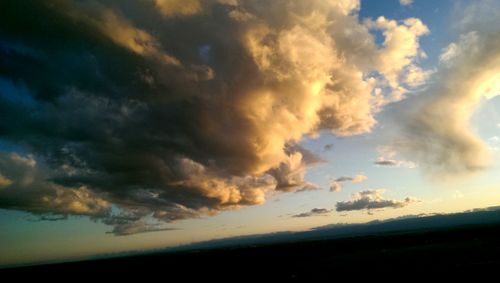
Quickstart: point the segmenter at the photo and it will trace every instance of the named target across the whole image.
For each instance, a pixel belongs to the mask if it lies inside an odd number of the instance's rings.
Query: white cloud
[[[419,67],[415,65],[411,65],[407,67],[406,72],[404,76],[404,83],[413,88],[420,86],[427,82],[429,78],[435,71],[436,70],[424,70]]]
[[[442,53],[440,60],[444,63],[435,74],[433,82],[426,91],[402,103],[399,107],[405,108],[404,112],[398,119],[405,124],[403,138],[399,144],[400,151],[407,156],[417,159],[419,164],[429,175],[440,179],[452,176],[467,176],[468,174],[484,170],[491,165],[491,159],[487,144],[478,137],[470,125],[472,116],[482,99],[488,99],[500,94],[500,31],[498,27],[498,16],[490,17],[489,13],[498,14],[498,3],[490,1],[476,1],[468,8],[464,10],[466,20],[460,27],[463,32],[456,42],[449,45]]]
[[[373,163],[379,166],[398,167],[402,167],[412,169],[416,168],[419,166],[415,163],[410,161],[403,160],[385,159],[379,158]]]
[[[413,2],[413,0],[399,0],[399,3],[404,6],[407,6],[412,4]]]
[[[333,181],[330,184],[330,192],[340,192],[342,189],[341,185],[340,184],[340,183]]]
[[[397,155],[396,146],[384,145],[386,146],[378,146],[376,150],[378,151],[379,156],[375,162],[374,160],[374,164],[378,166],[396,167],[400,167],[412,169],[419,167],[415,162],[404,160],[397,159]]]
[[[500,137],[496,136],[492,136],[494,137],[490,137],[488,140],[489,142],[496,143],[500,142]]]
[[[476,31],[472,31],[465,34],[460,35],[459,41],[450,43],[447,47],[443,48],[443,49],[439,57],[440,62],[448,65],[452,64],[454,60],[464,52],[477,52],[477,42],[479,39],[478,35]]]
[[[425,53],[420,49],[419,38],[429,33],[429,29],[420,19],[414,18],[408,18],[399,23],[397,21],[388,19],[384,17],[379,17],[376,21],[369,20],[365,22],[368,28],[382,31],[385,38],[382,48],[377,51],[377,56],[375,59],[376,69],[383,74],[389,85],[395,91],[389,101],[396,101],[402,99],[406,91],[400,84],[405,83],[410,86],[417,86],[423,84],[430,74],[430,71],[425,71],[416,65],[416,61],[420,58],[425,56]]]

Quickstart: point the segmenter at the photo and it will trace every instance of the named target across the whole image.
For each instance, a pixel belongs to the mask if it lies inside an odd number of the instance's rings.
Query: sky
[[[500,204],[500,52],[499,5],[497,1],[353,0],[328,1],[322,0],[185,0],[91,1],[59,0],[55,1],[3,1],[0,6],[0,265],[66,260],[131,251],[154,249],[225,237],[281,231],[298,231],[335,223],[358,223],[407,215],[450,213]]]

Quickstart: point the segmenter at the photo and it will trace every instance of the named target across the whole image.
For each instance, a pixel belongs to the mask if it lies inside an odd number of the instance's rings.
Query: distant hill
[[[178,278],[182,281],[200,280],[221,282],[226,281],[260,281],[269,279],[286,280],[325,281],[343,277],[358,279],[367,276],[372,280],[379,278],[384,280],[414,278],[429,279],[431,274],[451,275],[466,274],[471,275],[486,274],[497,275],[500,264],[500,209],[496,207],[447,215],[409,216],[383,221],[375,221],[364,224],[337,224],[320,227],[304,232],[285,232],[223,239],[148,252],[124,253],[106,257],[70,262],[3,269],[8,278],[19,278],[37,275],[37,278],[67,278],[54,276],[61,272],[77,274],[79,279],[86,278],[91,281],[108,274],[113,280],[137,278],[142,281],[150,275],[156,280],[162,276],[168,280]]]
[[[402,233],[412,233],[420,231],[446,229],[478,225],[496,224],[500,224],[500,206],[495,206],[486,208],[469,210],[460,213],[425,215],[410,215],[381,221],[377,220],[366,223],[356,224],[334,224],[317,227],[307,231],[297,232],[288,231],[265,234],[232,237],[212,240],[164,249],[160,251],[182,251],[203,249],[241,247],[268,244],[294,242],[307,240],[330,239],[372,235]]]

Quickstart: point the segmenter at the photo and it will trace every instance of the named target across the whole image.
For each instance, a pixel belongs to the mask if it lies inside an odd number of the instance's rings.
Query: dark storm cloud
[[[228,1],[85,1],[55,0],[51,1],[2,1],[0,7],[0,140],[16,145],[20,150],[0,153],[0,208],[22,210],[38,214],[71,215],[86,215],[112,226],[117,236],[165,228],[143,220],[149,217],[164,222],[215,214],[223,210],[263,203],[269,190],[292,191],[317,188],[304,181],[305,167],[322,162],[320,158],[298,145],[304,135],[316,135],[323,129],[342,136],[368,132],[375,123],[373,116],[381,104],[372,94],[376,86],[374,80],[362,77],[377,67],[379,52],[367,27],[357,20],[358,1],[345,0],[340,2],[310,1],[242,1],[237,5]],[[404,58],[415,58],[413,52]],[[417,43],[419,34],[413,34]]]
[[[291,217],[297,218],[301,218],[315,216],[323,216],[328,214],[332,211],[331,209],[321,208],[312,208],[311,211],[294,215]]]

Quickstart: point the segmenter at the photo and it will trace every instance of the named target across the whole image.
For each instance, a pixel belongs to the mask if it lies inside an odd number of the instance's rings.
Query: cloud
[[[355,176],[342,176],[338,178],[331,181],[330,186],[330,192],[340,192],[342,188],[341,183],[345,182],[360,183],[366,180],[367,178],[366,176],[362,175],[357,175]]]
[[[330,192],[340,192],[342,189],[341,185],[339,185],[341,184],[335,181],[332,181],[330,184]]]
[[[155,5],[159,10],[163,16],[167,17],[178,16],[192,16],[197,14],[201,12],[201,3],[197,0],[154,0]]]
[[[292,217],[296,218],[300,218],[316,216],[323,216],[328,215],[328,214],[333,211],[331,209],[321,208],[312,208],[311,211],[293,215]]]
[[[0,189],[4,187],[10,186],[12,184],[12,180],[11,180],[0,174]]]
[[[413,0],[399,0],[399,3],[404,6],[407,6],[412,4],[413,2]]]
[[[436,70],[424,70],[419,67],[415,65],[411,65],[406,69],[406,73],[404,75],[404,83],[410,87],[415,88],[420,86],[427,82],[430,77],[435,71]]]
[[[146,31],[135,26],[129,21],[121,16],[116,12],[96,2],[90,2],[85,4],[71,1],[62,2],[60,9],[62,13],[75,22],[80,24],[87,25],[100,31],[102,35],[106,37],[117,45],[127,49],[139,55],[146,56],[163,64],[172,65],[180,65],[178,59],[168,54],[162,50],[158,39]],[[154,3],[164,3],[172,6],[170,10],[175,13],[174,3],[179,3],[182,1],[172,0],[158,0]],[[182,5],[175,5],[178,7],[188,7],[191,5]],[[195,1],[186,0],[182,3],[190,3]]]
[[[113,230],[111,232],[107,232],[118,236],[124,236],[141,233],[155,232],[176,230],[177,229],[167,228],[163,228],[158,225],[160,224],[151,224],[140,221],[141,222],[131,222],[125,223],[122,225],[115,226]]]
[[[488,138],[488,140],[487,141],[489,145],[488,148],[492,151],[499,151],[500,149],[498,146],[498,145],[500,142],[500,137],[496,136],[495,136]]]
[[[333,181],[337,182],[345,182],[360,183],[366,180],[367,178],[366,176],[362,175],[357,175],[352,177],[350,176],[343,176],[338,178]]]
[[[488,140],[489,142],[496,143],[500,142],[500,137],[496,136],[492,136],[494,137],[490,137]]]
[[[419,165],[414,162],[406,160],[402,160],[396,159],[398,156],[397,150],[397,145],[386,145],[382,146],[378,146],[376,150],[377,150],[379,156],[375,162],[374,160],[374,164],[378,166],[395,167],[402,167],[411,169],[419,167],[417,166]]]
[[[476,48],[477,48],[476,44],[479,39],[476,31],[471,31],[460,35],[458,42],[454,42],[450,43],[447,47],[443,48],[439,57],[440,63],[444,64],[447,67],[453,66],[454,63],[458,56],[463,56],[463,52],[469,52],[473,50],[477,52]]]
[[[324,150],[327,151],[329,151],[333,149],[334,147],[334,145],[332,144],[327,144],[324,146]]]
[[[394,166],[394,167],[398,165],[398,161],[394,160],[378,160],[374,162],[374,164],[384,166],[392,166],[390,167]]]
[[[322,161],[298,145],[304,136],[315,136],[329,132],[339,136],[347,136],[369,132],[376,122],[374,116],[381,106],[380,101],[398,91],[408,69],[418,70],[415,64],[421,52],[418,42],[420,36],[426,33],[426,27],[417,18],[398,21],[383,18],[361,23],[358,18],[359,0],[332,1],[214,1],[185,1],[167,0],[122,2],[69,1],[33,1],[28,4],[10,3],[0,13],[0,93],[0,130],[2,142],[18,145],[20,149],[15,152],[5,150],[0,157],[2,182],[0,208],[22,210],[38,214],[86,215],[110,225],[117,231],[132,231],[151,216],[154,221],[167,222],[215,214],[248,205],[262,204],[270,191],[294,191],[313,187],[303,180],[307,167]],[[377,46],[371,31],[382,30],[385,40],[383,46]],[[374,92],[385,86],[389,93]],[[40,19],[52,19],[41,26]],[[370,76],[377,71],[381,76]]]
[[[401,208],[413,203],[418,202],[415,198],[408,197],[403,200],[389,200],[383,198],[383,193],[386,191],[382,189],[377,189],[375,190],[369,190],[361,191],[356,193],[352,195],[352,200],[348,201],[343,201],[337,202],[336,207],[336,211],[340,212],[343,211],[366,210],[371,211],[385,208]]]
[[[321,190],[321,187],[313,183],[308,182],[304,182],[304,183],[300,189],[296,190],[296,192],[301,192],[314,191]]]
[[[385,37],[382,48],[377,53],[376,62],[378,71],[383,74],[388,83],[394,90],[393,95],[389,100],[396,101],[402,99],[406,91],[401,85],[401,81],[405,82],[410,86],[416,86],[421,85],[428,76],[427,72],[415,65],[417,60],[426,56],[420,48],[419,41],[420,37],[429,33],[427,26],[420,20],[416,18],[409,18],[402,21],[401,24],[394,20],[391,20],[384,17],[380,17],[375,20],[367,20],[366,23],[370,29],[382,31]]]
[[[65,215],[69,214],[78,215],[85,215],[95,217],[102,217],[109,213],[111,204],[97,193],[89,189],[83,185],[69,187],[58,184],[50,180],[49,172],[34,160],[32,156],[21,156],[15,153],[0,153],[0,172],[2,172],[2,186],[0,186],[0,207],[7,209],[11,209],[22,210],[35,213],[48,213]]]
[[[373,163],[379,166],[398,167],[404,167],[412,169],[417,167],[418,166],[414,163],[410,161],[401,160],[387,159],[380,159],[380,158]]]
[[[470,173],[479,172],[489,167],[491,162],[487,144],[479,138],[470,124],[471,117],[481,101],[492,98],[500,93],[499,75],[500,71],[500,43],[498,25],[498,4],[491,1],[482,1],[472,4],[464,9],[464,14],[460,16],[461,22],[458,26],[462,32],[459,38],[444,49],[440,57],[441,65],[433,77],[433,81],[424,92],[403,102],[399,107],[401,113],[397,118],[403,125],[403,138],[398,143],[399,150],[405,155],[417,160],[428,174],[436,178],[446,178],[452,176],[465,176]]]

